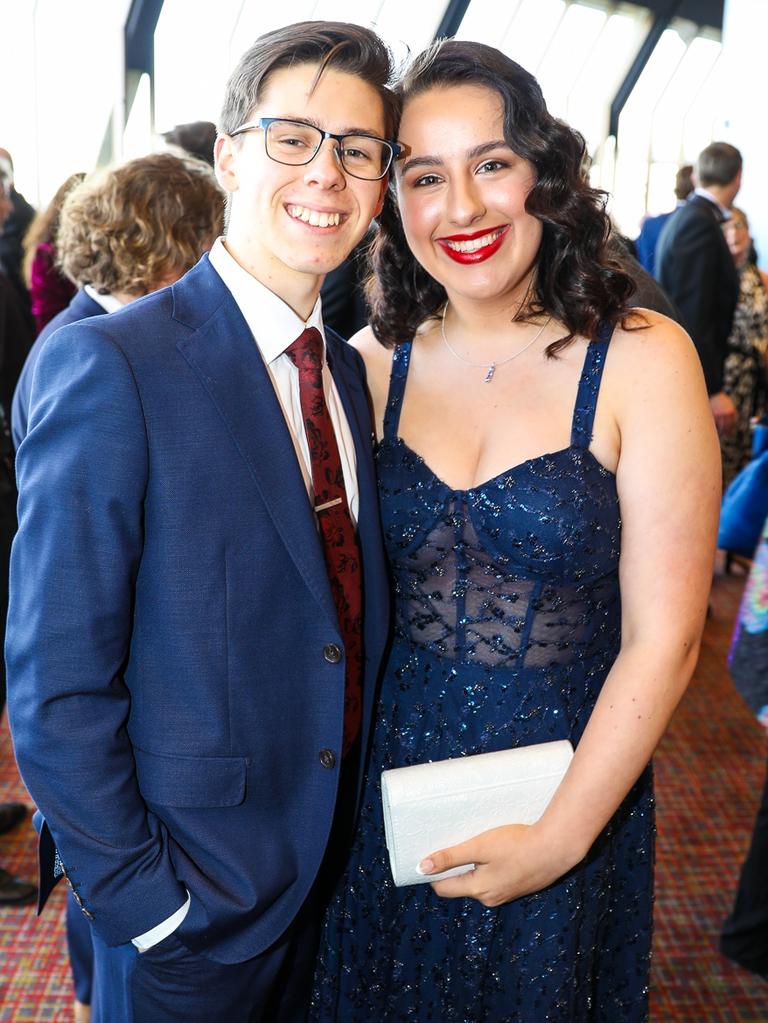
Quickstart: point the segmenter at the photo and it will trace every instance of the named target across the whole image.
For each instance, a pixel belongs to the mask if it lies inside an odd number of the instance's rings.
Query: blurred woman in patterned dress
[[[732,432],[720,436],[724,483],[726,487],[751,458],[751,420],[768,412],[768,383],[766,357],[768,353],[768,291],[766,287],[766,277],[755,265],[747,217],[743,211],[734,207],[731,218],[722,225],[726,239],[740,274],[740,293],[729,341],[729,351],[724,364],[724,390],[732,400],[737,410],[736,426]]]

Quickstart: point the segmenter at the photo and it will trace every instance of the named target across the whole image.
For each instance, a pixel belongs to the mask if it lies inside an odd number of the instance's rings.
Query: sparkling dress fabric
[[[395,352],[383,440],[377,454],[381,507],[395,596],[395,636],[384,677],[358,831],[347,867],[324,922],[313,1000],[312,1023],[427,1023],[640,1023],[646,1019],[651,936],[654,824],[650,769],[646,770],[580,866],[546,890],[491,910],[472,899],[442,899],[426,884],[397,889],[392,884],[384,838],[379,779],[382,769],[566,738],[577,744],[620,646],[620,608],[618,580],[620,518],[615,479],[588,450],[610,330],[588,345],[568,447],[527,461],[468,491],[447,487],[397,434],[411,348],[407,342]]]

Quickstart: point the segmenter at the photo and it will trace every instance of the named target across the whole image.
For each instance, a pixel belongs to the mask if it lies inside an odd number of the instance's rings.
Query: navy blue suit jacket
[[[125,310],[63,327],[46,340],[34,373],[29,430],[18,451],[19,529],[12,556],[12,594],[7,632],[10,719],[20,770],[47,823],[41,835],[42,895],[54,884],[53,839],[69,880],[108,945],[122,944],[165,919],[192,893],[191,909],[178,934],[189,947],[221,962],[238,962],[262,952],[286,930],[313,884],[328,841],[337,796],[344,706],[344,662],[325,657],[329,645],[343,646],[314,517],[283,413],[252,336],[230,292],[204,257],[178,284],[132,303]],[[355,351],[328,331],[328,360],[355,439],[360,497],[358,530],[363,562],[365,652],[363,739],[369,731],[376,675],[387,635],[388,599],[371,448],[371,428],[361,360]]]
[[[97,315],[104,315],[106,311],[81,288],[73,297],[67,307],[50,320],[37,337],[28,354],[14,391],[11,414],[11,426],[14,448],[18,448],[27,431],[30,394],[34,369],[44,342],[58,327]]]
[[[650,275],[655,276],[655,260],[657,243],[662,230],[666,222],[672,216],[673,210],[654,216],[650,216],[645,219],[635,243],[637,252],[637,258],[641,265]]]

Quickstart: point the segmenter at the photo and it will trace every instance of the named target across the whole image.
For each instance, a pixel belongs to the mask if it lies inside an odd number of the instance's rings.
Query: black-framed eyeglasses
[[[333,134],[308,123],[279,118],[264,117],[242,124],[229,134],[233,137],[251,130],[263,130],[267,156],[276,162],[288,165],[307,165],[314,159],[326,139],[333,139],[337,144],[334,149],[337,158],[344,171],[351,176],[363,180],[379,180],[386,175],[392,163],[400,154],[401,146],[395,142],[364,134]]]

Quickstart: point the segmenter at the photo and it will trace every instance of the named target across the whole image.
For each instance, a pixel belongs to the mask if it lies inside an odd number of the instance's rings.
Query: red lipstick
[[[502,228],[486,228],[471,234],[457,234],[437,239],[437,242],[445,253],[455,262],[465,265],[470,265],[482,262],[494,255],[500,247],[509,229],[508,225]],[[469,252],[464,252],[454,249],[447,243],[469,241],[490,234],[497,230],[501,232],[491,243],[479,249]]]

